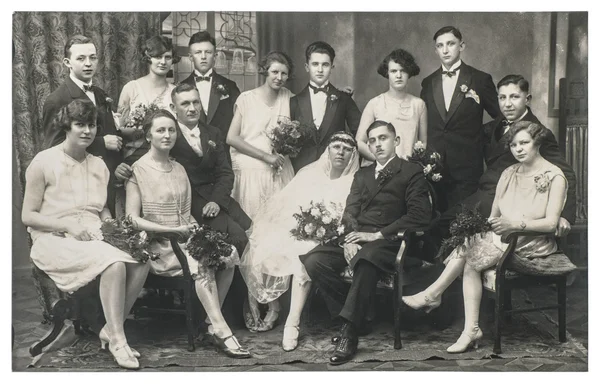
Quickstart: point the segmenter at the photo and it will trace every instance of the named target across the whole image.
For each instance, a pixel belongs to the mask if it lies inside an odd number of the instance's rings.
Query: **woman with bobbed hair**
[[[87,149],[96,136],[96,109],[91,100],[76,99],[59,110],[56,119],[57,127],[66,132],[66,138],[62,143],[40,152],[36,155],[26,170],[26,184],[22,212],[22,221],[28,228],[33,243],[30,256],[35,265],[47,274],[62,292],[74,292],[98,278],[100,299],[107,323],[99,334],[103,349],[107,343],[110,352],[121,367],[132,369],[139,369],[139,353],[128,346],[123,324],[144,284],[148,271],[148,266],[138,262],[126,253],[102,241],[101,222],[112,217],[106,205],[109,172],[102,159],[87,153]]]
[[[272,147],[272,140],[264,133],[278,124],[279,118],[290,118],[290,99],[293,95],[284,85],[293,73],[294,66],[288,55],[282,52],[275,51],[267,54],[259,64],[259,73],[265,77],[265,82],[257,88],[241,93],[234,107],[234,116],[227,135],[227,144],[231,146],[230,152],[235,179],[232,191],[232,196],[252,220],[262,205],[275,193],[282,189],[295,175],[289,158],[275,152]],[[269,326],[263,330],[271,329],[278,317],[279,309],[278,301],[274,301],[269,304],[269,310],[264,320]],[[251,309],[256,315],[258,303],[249,295]],[[249,323],[248,328],[254,329],[257,325]]]
[[[411,155],[414,143],[419,140],[426,145],[427,139],[427,115],[425,101],[407,92],[406,88],[410,78],[420,74],[420,69],[412,55],[403,49],[396,49],[386,56],[377,69],[377,73],[388,80],[388,90],[370,100],[363,111],[356,137],[360,154],[367,162],[362,165],[367,165],[376,160],[374,156],[368,149],[366,131],[370,124],[377,120],[381,120],[392,123],[401,139],[400,145],[396,147],[396,152],[399,157],[405,158]]]

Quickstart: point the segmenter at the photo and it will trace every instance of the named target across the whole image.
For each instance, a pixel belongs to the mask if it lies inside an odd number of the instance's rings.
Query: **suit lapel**
[[[334,117],[337,109],[340,102],[340,95],[338,90],[330,84],[330,91],[327,96],[326,103],[326,107],[323,119],[319,128],[318,133],[318,143],[320,144],[327,135],[327,131],[328,131]],[[336,100],[332,100],[331,97],[333,95],[337,96]]]
[[[374,168],[371,177],[375,180],[376,186],[372,191],[371,195],[367,199],[365,203],[365,207],[368,206],[373,199],[380,191],[385,185],[389,183],[394,176],[401,171],[402,166],[402,162],[397,156],[383,169],[389,169],[392,173],[391,178],[386,181],[381,185],[374,177]]]
[[[460,71],[456,85],[451,102],[448,112],[446,116],[446,121],[450,120],[453,115],[456,111],[460,104],[465,98],[465,93],[461,91],[461,86],[465,85],[470,88],[472,73],[470,67],[463,63],[461,67]]]
[[[432,89],[434,101],[438,111],[442,119],[446,122],[446,113],[443,93],[441,69],[438,69],[434,74],[432,78]]]
[[[309,87],[307,86],[297,95],[299,110],[300,108],[301,116],[307,120],[309,124],[314,123],[314,117],[313,117],[311,104],[309,91]]]
[[[213,70],[213,78],[211,87],[210,91],[209,106],[207,114],[207,122],[210,123],[215,114],[217,109],[219,105],[221,96],[217,89],[217,86],[224,83],[221,76],[219,75]]]
[[[78,99],[85,98],[91,101],[85,92],[73,82],[70,76],[69,75],[65,81],[65,82],[67,89],[72,99]]]
[[[202,122],[199,122],[200,137],[203,156],[202,157],[201,163],[204,162],[207,158],[209,154],[209,149],[208,141],[210,140],[209,133],[205,126]]]
[[[503,125],[502,122],[503,118],[497,118],[495,122],[495,126],[492,133],[491,141],[492,149],[490,154],[486,161],[487,162],[492,162],[496,158],[505,152],[506,149],[504,148],[503,137],[506,135],[502,135],[498,141],[496,134],[499,129],[503,129]]]

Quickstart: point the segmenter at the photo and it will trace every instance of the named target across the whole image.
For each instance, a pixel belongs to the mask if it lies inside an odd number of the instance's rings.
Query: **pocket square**
[[[229,98],[229,97],[228,93],[227,95],[222,95],[220,96],[220,100],[223,100]]]

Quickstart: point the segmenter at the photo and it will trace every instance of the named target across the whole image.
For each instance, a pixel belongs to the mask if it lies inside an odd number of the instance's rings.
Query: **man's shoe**
[[[363,326],[359,328],[357,332],[358,336],[365,336],[371,333],[372,331],[372,324],[369,322]],[[344,332],[346,328],[348,323],[344,323],[338,334],[334,336],[331,338],[331,342],[333,345],[337,344]]]
[[[353,358],[357,351],[358,341],[358,337],[341,337],[335,348],[333,353],[330,359],[330,364],[335,365],[340,365],[345,363],[349,361]]]

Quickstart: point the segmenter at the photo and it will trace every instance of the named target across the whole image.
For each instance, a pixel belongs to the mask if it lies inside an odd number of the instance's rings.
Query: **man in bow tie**
[[[206,31],[201,31],[192,35],[189,41],[189,55],[194,67],[194,71],[187,78],[182,81],[196,87],[200,95],[202,110],[200,113],[200,121],[218,128],[221,132],[223,139],[226,138],[233,116],[233,109],[240,92],[235,82],[220,75],[213,68],[216,57],[216,40]],[[229,151],[229,147],[225,144],[225,151],[229,161],[231,163]]]
[[[461,60],[460,56],[465,47],[461,32],[456,27],[448,26],[440,29],[434,34],[435,50],[441,61],[441,67],[422,81],[421,97],[427,105],[428,137],[428,146],[442,155],[444,169],[442,181],[435,184],[439,204],[438,209],[444,211],[477,190],[477,181],[483,172],[483,144],[482,123],[484,109],[493,119],[500,115],[495,87],[491,76],[468,65]]]
[[[377,159],[375,163],[356,172],[346,203],[343,219],[344,226],[352,230],[344,238],[344,248],[332,245],[318,246],[305,255],[300,256],[308,274],[324,299],[330,314],[342,318],[343,324],[338,336],[331,340],[337,344],[329,362],[335,366],[350,361],[357,351],[359,335],[368,333],[368,322],[373,320],[373,307],[378,279],[382,273],[395,273],[395,261],[401,242],[397,241],[397,232],[410,228],[419,229],[428,225],[432,215],[428,186],[422,168],[418,164],[406,161],[396,156],[395,148],[401,142],[392,124],[377,120],[370,125],[367,131],[369,149]],[[349,288],[339,275],[349,265],[353,272],[352,284]],[[420,260],[407,259],[405,265],[409,267],[422,264]]]
[[[291,119],[307,124],[314,124],[317,132],[314,142],[303,147],[297,156],[291,159],[292,164],[295,172],[306,165],[317,160],[327,147],[328,140],[335,131],[345,130],[355,136],[360,121],[361,113],[351,95],[334,87],[329,81],[334,65],[335,51],[327,42],[318,41],[311,44],[306,48],[305,55],[306,59],[305,68],[310,77],[309,84],[299,93],[290,99],[290,107]]]
[[[441,237],[448,237],[450,223],[462,209],[460,203],[472,208],[478,203],[480,211],[485,217],[489,216],[494,198],[498,181],[503,171],[511,165],[517,163],[506,142],[508,128],[519,121],[528,121],[544,126],[532,112],[529,106],[532,97],[529,91],[529,83],[522,75],[507,75],[498,82],[498,102],[502,115],[484,125],[484,151],[486,166],[486,170],[479,179],[477,191],[443,213],[438,223]],[[544,158],[560,168],[563,172],[568,182],[567,199],[557,226],[556,235],[562,236],[567,234],[576,216],[576,177],[572,168],[565,160],[561,154],[556,139],[550,131],[546,139],[540,145],[539,151]]]
[[[55,91],[51,93],[45,101],[43,109],[43,126],[45,137],[45,147],[55,146],[65,140],[65,132],[55,128],[53,121],[59,109],[76,99],[89,99],[94,103],[97,109],[97,134],[93,142],[88,148],[88,152],[94,155],[102,157],[111,174],[108,189],[107,205],[114,217],[114,200],[115,196],[114,187],[115,180],[113,173],[118,164],[123,160],[120,151],[122,144],[122,138],[118,135],[112,111],[111,101],[103,90],[91,83],[97,67],[98,58],[95,45],[90,38],[80,35],[74,35],[68,39],[65,45],[63,63],[69,70],[69,76]]]

